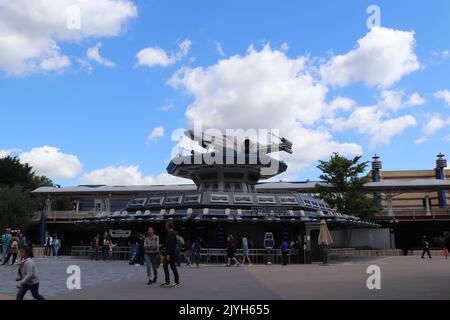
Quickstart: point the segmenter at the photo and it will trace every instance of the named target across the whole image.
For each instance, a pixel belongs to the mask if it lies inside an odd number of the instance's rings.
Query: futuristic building
[[[251,147],[251,142],[246,140],[243,148],[216,148],[213,152],[199,153],[175,157],[168,165],[167,172],[172,175],[189,179],[194,183],[190,185],[168,186],[140,186],[130,187],[82,186],[57,190],[59,195],[63,195],[65,190],[73,199],[76,194],[80,196],[75,203],[76,211],[81,212],[83,194],[97,194],[96,199],[105,199],[100,202],[100,208],[70,221],[69,225],[58,227],[60,233],[65,231],[71,234],[70,238],[84,235],[92,237],[94,233],[109,229],[129,229],[144,232],[148,226],[153,225],[162,232],[164,223],[169,220],[174,221],[177,229],[186,239],[201,238],[204,244],[210,248],[224,248],[227,234],[232,234],[236,238],[248,237],[254,248],[263,248],[264,237],[267,232],[273,233],[275,238],[275,246],[279,246],[283,240],[298,241],[305,252],[299,256],[306,257],[306,262],[319,259],[318,240],[319,224],[322,219],[327,220],[330,229],[378,227],[375,223],[361,220],[354,216],[343,215],[331,208],[322,200],[309,193],[301,193],[296,190],[301,184],[269,182],[260,184],[260,181],[272,178],[286,171],[288,165],[268,155],[278,149],[277,145]],[[129,201],[119,210],[110,210],[120,195],[121,189],[128,193]],[[282,137],[281,146],[278,150],[291,152],[292,144]],[[219,141],[209,137],[208,142],[198,141],[202,146]],[[52,190],[40,189],[36,193],[50,195]],[[309,183],[310,190],[314,190],[316,183]]]

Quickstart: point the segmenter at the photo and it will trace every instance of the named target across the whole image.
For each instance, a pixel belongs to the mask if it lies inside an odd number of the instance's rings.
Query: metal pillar
[[[429,195],[425,195],[425,202],[426,212],[426,216],[430,216],[432,215],[431,212],[430,203],[430,199]]]
[[[436,179],[443,180],[445,180],[445,172],[444,170],[447,166],[447,160],[445,159],[445,155],[441,153],[440,152],[437,156],[436,165],[436,170],[435,168],[436,174]],[[439,207],[442,208],[447,208],[446,199],[446,192],[442,190],[443,191],[438,191]]]
[[[388,194],[387,196],[388,210],[388,215],[392,217],[394,216],[393,202],[392,200],[393,196],[392,194]]]
[[[382,163],[379,159],[381,158],[379,156],[375,154],[373,157],[372,166],[372,182],[380,182],[381,180],[381,176],[380,171],[382,168]],[[375,201],[376,206],[379,208],[383,207],[382,206],[381,199],[381,193],[379,192],[374,192],[373,194]]]
[[[43,207],[41,215],[41,237],[40,241],[41,245],[45,245],[46,235],[46,221],[47,213],[51,211],[51,200],[48,196]]]

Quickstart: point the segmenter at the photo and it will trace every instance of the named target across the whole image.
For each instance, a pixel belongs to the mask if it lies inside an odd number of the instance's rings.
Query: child
[[[18,300],[22,300],[29,289],[34,299],[39,300],[46,300],[39,293],[39,280],[37,276],[37,270],[35,264],[33,260],[33,255],[31,247],[28,246],[20,248],[19,252],[22,259],[18,272],[17,282],[16,286],[19,290],[16,299]]]
[[[444,248],[444,253],[445,259],[448,259],[449,252],[447,247]]]

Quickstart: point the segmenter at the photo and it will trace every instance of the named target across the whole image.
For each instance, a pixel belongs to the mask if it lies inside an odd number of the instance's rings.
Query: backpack
[[[11,249],[18,249],[18,243],[15,239],[14,241],[12,241],[11,245]]]

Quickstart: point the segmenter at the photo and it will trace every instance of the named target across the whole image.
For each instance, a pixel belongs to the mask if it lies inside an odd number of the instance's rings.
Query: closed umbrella
[[[327,258],[328,254],[327,251],[327,247],[333,243],[333,241],[325,220],[321,220],[320,225],[320,230],[318,239],[318,243],[322,248],[322,252],[323,264],[327,264]]]

